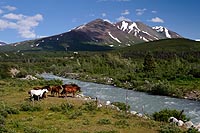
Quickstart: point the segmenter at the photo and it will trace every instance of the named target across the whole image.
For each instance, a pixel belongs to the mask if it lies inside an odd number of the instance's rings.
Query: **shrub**
[[[5,126],[0,124],[0,133],[4,133],[5,131],[5,133],[9,131],[5,128]]]
[[[197,129],[193,128],[189,128],[186,133],[199,133],[199,131]]]
[[[24,129],[24,133],[40,133],[41,131],[41,130],[36,128],[30,127],[25,127]]]
[[[8,116],[8,112],[3,109],[0,109],[0,116],[7,118],[6,117]]]
[[[60,112],[61,110],[61,108],[57,106],[53,105],[55,106],[52,106],[48,109],[54,112]]]
[[[120,112],[112,116],[113,118],[118,119],[128,119],[132,116],[125,112]]]
[[[117,102],[113,102],[112,104],[118,107],[120,110],[125,111],[129,110],[130,109],[130,105],[126,105],[125,103]]]
[[[179,117],[179,119],[184,120],[188,120],[190,119],[185,116],[187,115],[181,114],[181,116],[179,116],[180,114],[181,112],[177,110],[174,110],[164,109],[158,112],[153,113],[153,116],[154,120],[159,121],[160,121],[168,122],[168,120],[171,116],[172,117],[178,118]]]
[[[32,105],[29,103],[23,103],[22,105],[21,103],[21,107],[20,110],[23,111],[32,111],[30,112],[38,111],[42,111],[42,107],[39,105]]]
[[[19,110],[15,108],[7,106],[6,105],[5,110],[8,114],[19,114]]]
[[[154,94],[155,95],[171,95],[175,93],[175,89],[167,82],[161,82],[160,80],[160,82],[153,84],[152,89],[151,87],[150,93]]]
[[[91,122],[87,119],[84,119],[83,121],[83,125],[89,125],[90,123]]]
[[[111,124],[111,121],[108,119],[100,119],[97,123],[97,124],[104,125]]]
[[[61,110],[64,112],[68,112],[72,110],[73,108],[74,110],[74,105],[70,103],[62,103],[60,106]]]
[[[173,125],[164,125],[166,126],[161,126],[161,129],[158,131],[161,133],[181,133],[181,131],[177,126]]]
[[[129,123],[125,120],[120,120],[116,122],[115,122],[114,126],[115,124],[115,126],[120,128],[124,128],[129,126]]]
[[[87,102],[85,103],[81,106],[82,111],[83,110],[88,111],[93,111],[97,109],[96,104],[95,102]]]
[[[4,117],[0,115],[0,126],[5,124],[5,117]]]
[[[69,119],[75,119],[82,115],[82,112],[80,111],[76,111],[72,112],[69,116]]]

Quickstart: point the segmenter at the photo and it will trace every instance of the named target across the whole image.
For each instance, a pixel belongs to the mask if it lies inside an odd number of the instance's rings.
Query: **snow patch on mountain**
[[[141,31],[138,27],[136,23],[134,21],[128,28],[130,29],[129,33],[135,28],[136,29],[135,32],[137,31],[137,32]]]
[[[113,36],[110,32],[108,32],[109,36],[113,39],[119,43],[121,43],[121,41],[117,38]]]
[[[162,32],[164,32],[166,37],[168,38],[172,38],[170,34],[168,29],[164,27],[160,26],[156,26],[151,28],[155,30],[158,32],[164,33]]]
[[[83,29],[85,26],[85,24],[80,26],[74,29],[78,30]]]
[[[167,38],[171,38],[171,35],[169,34],[169,30],[165,28],[165,34]]]
[[[138,32],[139,33],[141,30],[140,30],[135,22],[131,22],[133,23],[129,25],[129,23],[125,21],[122,21],[121,23],[121,27],[118,26],[118,30],[119,29],[123,31],[129,30],[128,33],[131,33],[132,31],[137,32],[135,35],[136,37]]]
[[[149,40],[144,37],[141,38],[146,42],[149,42]]]
[[[103,19],[104,21],[109,23],[112,24],[113,24],[110,20],[106,19]]]
[[[122,25],[120,29],[124,31],[128,28],[128,23],[124,21],[122,21]]]
[[[155,30],[158,32],[163,32],[164,31],[164,27],[160,26],[156,26],[151,28]]]
[[[0,42],[0,46],[6,45],[6,43],[1,41]]]

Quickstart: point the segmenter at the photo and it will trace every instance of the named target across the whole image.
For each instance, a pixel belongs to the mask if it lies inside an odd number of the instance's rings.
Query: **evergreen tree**
[[[155,71],[154,70],[156,65],[155,60],[151,53],[147,52],[149,53],[145,56],[143,65],[144,67],[143,66],[144,71],[149,72]]]

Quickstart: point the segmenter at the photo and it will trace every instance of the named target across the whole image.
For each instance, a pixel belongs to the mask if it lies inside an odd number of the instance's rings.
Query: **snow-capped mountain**
[[[112,47],[127,46],[129,46],[137,43],[146,42],[163,39],[172,38],[180,38],[182,37],[178,34],[166,28],[159,26],[161,27],[151,27],[146,25],[141,22],[133,22],[123,21],[116,23],[111,23],[107,21],[101,19],[97,19],[88,23],[77,27],[73,29],[68,32],[53,36],[41,39],[37,42],[37,45],[41,45],[49,43],[60,44],[67,44],[67,49],[74,48],[74,46],[78,43],[82,43],[87,44],[85,43],[95,44]]]
[[[166,28],[162,26],[156,26],[151,28],[162,34],[167,38],[182,38],[180,35],[174,32],[169,30]]]
[[[123,21],[115,23],[112,23],[108,21],[100,19],[96,19],[96,20],[90,22],[86,24],[81,25],[67,32],[56,35],[35,40],[24,42],[19,42],[11,45],[17,47],[23,45],[28,45],[25,47],[23,46],[23,48],[39,49],[39,50],[43,49],[50,50],[72,50],[70,51],[79,50],[101,50],[110,49],[116,47],[124,47],[133,45],[139,43],[146,42],[163,39],[172,38],[180,38],[182,37],[178,34],[164,27],[159,26],[153,27],[146,25],[141,22],[137,22]]]
[[[7,43],[0,41],[0,46],[6,45]]]

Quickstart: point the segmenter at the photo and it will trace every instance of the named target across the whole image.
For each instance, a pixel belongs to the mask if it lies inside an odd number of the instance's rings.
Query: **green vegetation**
[[[182,98],[196,99],[196,100],[200,99],[200,70],[199,61],[200,44],[199,42],[183,39],[173,39],[169,40],[161,40],[142,44],[138,44],[130,47],[118,49],[117,50],[102,52],[79,52],[79,53],[56,51],[40,52],[42,51],[28,52],[18,52],[0,53],[0,79],[11,78],[11,77],[18,78],[22,78],[29,74],[34,75],[45,72],[56,74],[56,75],[88,81],[113,85],[129,89],[146,92],[151,94],[160,95],[164,95]]]
[[[125,110],[129,110],[130,107],[123,103],[113,103],[123,111],[119,112],[110,108],[96,108],[96,102],[88,102],[75,98],[67,98],[49,97],[38,102],[30,102],[27,92],[35,86],[54,85],[59,85],[63,82],[59,80],[46,81],[36,76],[44,72],[51,73],[62,76],[88,81],[113,85],[133,90],[142,91],[156,95],[164,95],[183,98],[186,97],[199,100],[200,89],[199,84],[200,84],[199,57],[200,46],[198,42],[194,42],[189,40],[179,39],[181,40],[166,40],[158,41],[153,43],[136,45],[135,46],[108,52],[78,52],[80,53],[48,51],[50,52],[18,52],[0,53],[0,132],[23,132],[27,133],[34,132],[38,133],[45,132],[70,132],[93,133],[99,133],[140,132],[159,132],[163,133],[174,132],[185,132],[186,129],[171,125],[166,122],[170,116],[179,117],[180,112],[173,110],[163,110],[153,114],[154,120],[148,120],[140,118],[124,112]],[[32,75],[38,78],[38,80],[24,80],[20,79],[28,75]],[[181,120],[187,119],[185,115],[180,115]],[[193,128],[186,132],[197,132]]]
[[[156,112],[152,115],[154,120],[159,121],[161,121],[168,122],[169,118],[173,116],[174,117],[180,120],[184,121],[188,121],[189,119],[189,117],[188,119],[184,113],[183,115],[181,111],[174,110],[164,109],[158,112]]]
[[[27,91],[36,86],[38,86],[42,83],[50,83],[54,81],[46,81],[40,80],[40,82],[32,80],[32,84],[28,84],[29,82],[25,80],[20,80],[12,79],[10,80],[1,80],[1,87],[5,89],[5,93],[0,93],[0,102],[1,100],[0,109],[0,132],[9,132],[42,133],[49,133],[55,132],[64,133],[68,132],[89,133],[117,133],[124,132],[128,133],[133,131],[137,132],[146,133],[147,129],[149,133],[158,132],[163,124],[152,120],[147,120],[128,114],[107,107],[97,108],[94,101],[87,101],[77,98],[67,98],[49,97],[45,99],[38,101],[33,102],[29,100],[29,96],[27,93]],[[15,88],[8,86],[11,84],[15,84]],[[23,91],[20,91],[20,88],[23,88]],[[166,122],[164,125],[168,125]],[[24,82],[24,84],[20,83]]]

